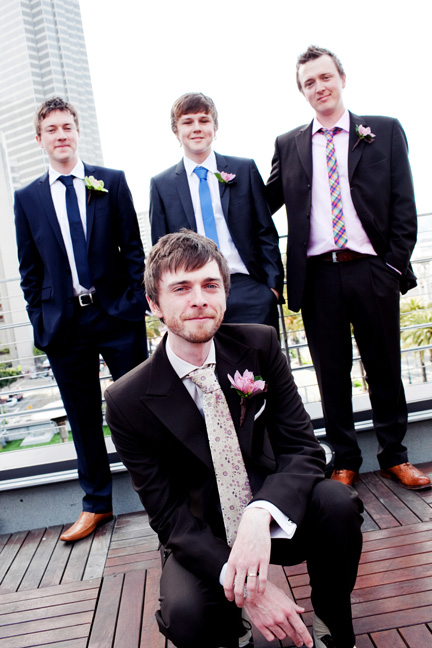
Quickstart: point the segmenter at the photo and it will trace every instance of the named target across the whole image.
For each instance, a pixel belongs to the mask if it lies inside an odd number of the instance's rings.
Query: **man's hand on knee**
[[[254,602],[256,595],[263,595],[266,589],[268,568],[270,557],[271,544],[269,527],[272,517],[266,510],[258,508],[245,509],[239,527],[236,540],[232,548],[224,580],[224,588],[227,599],[235,602],[238,607],[243,607],[246,593],[249,600]]]
[[[267,582],[267,587],[264,594],[255,596],[254,601],[250,600],[248,595],[244,603],[244,607],[252,622],[264,636],[268,641],[272,641],[276,638],[282,640],[287,637],[290,637],[297,647],[305,645],[309,648],[313,648],[313,640],[299,615],[304,612],[304,609],[295,604],[282,590],[271,582]]]

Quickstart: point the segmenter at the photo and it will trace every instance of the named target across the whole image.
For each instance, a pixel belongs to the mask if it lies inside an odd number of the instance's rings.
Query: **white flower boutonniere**
[[[376,135],[372,133],[370,127],[366,127],[360,124],[361,125],[356,125],[356,132],[358,139],[354,145],[352,150],[354,150],[358,144],[362,141],[369,143],[373,143],[374,139],[375,139]]]
[[[92,192],[108,193],[108,189],[104,188],[104,183],[102,180],[98,180],[93,176],[85,176],[84,181],[85,185],[89,192],[88,197],[88,204],[90,201]]]
[[[217,171],[216,173],[215,171],[215,176],[221,184],[228,184],[233,182],[236,176],[236,174],[221,172]]]
[[[243,424],[246,412],[246,407],[248,400],[258,395],[267,391],[267,385],[261,376],[254,376],[251,371],[245,370],[242,376],[239,371],[236,371],[233,379],[229,373],[228,378],[231,383],[231,387],[236,390],[241,398],[240,402],[241,406],[240,426]]]

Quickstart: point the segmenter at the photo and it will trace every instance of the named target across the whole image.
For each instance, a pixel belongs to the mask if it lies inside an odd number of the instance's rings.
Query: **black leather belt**
[[[354,260],[371,256],[371,255],[366,254],[353,251],[346,249],[335,251],[325,253],[320,255],[310,257],[310,260],[318,261],[333,262],[333,263],[346,262]]]
[[[86,307],[95,304],[97,300],[96,295],[96,293],[85,293],[87,294],[82,294],[75,297],[74,296],[74,301],[77,306],[82,307]]]

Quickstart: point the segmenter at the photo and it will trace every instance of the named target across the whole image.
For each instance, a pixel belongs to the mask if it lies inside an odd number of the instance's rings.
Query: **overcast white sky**
[[[429,2],[421,0],[399,3],[382,0],[365,0],[361,3],[342,2],[326,4],[321,0],[233,0],[226,2],[155,0],[80,0],[81,9],[105,165],[125,170],[138,211],[148,209],[149,178],[180,160],[183,153],[170,129],[170,109],[174,100],[187,91],[201,91],[213,97],[219,113],[219,129],[214,149],[221,153],[254,158],[264,179],[269,176],[275,136],[311,120],[312,110],[298,91],[295,80],[296,58],[312,43],[333,50],[342,61],[347,77],[344,105],[357,114],[380,114],[398,117],[408,136],[419,213],[432,212],[431,117],[431,27]]]

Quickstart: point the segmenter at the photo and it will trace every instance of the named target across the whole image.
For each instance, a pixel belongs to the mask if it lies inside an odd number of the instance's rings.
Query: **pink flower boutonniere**
[[[224,184],[228,184],[233,182],[236,176],[236,174],[221,172],[217,171],[216,173],[215,171],[215,176],[220,183]]]
[[[375,139],[376,135],[372,133],[370,127],[366,127],[360,124],[361,125],[356,125],[356,132],[358,139],[354,145],[352,150],[354,150],[356,147],[362,140],[368,143],[373,143],[374,139]]]
[[[92,192],[97,192],[108,193],[108,189],[104,188],[104,183],[102,180],[98,180],[93,176],[85,176],[84,180],[85,186],[88,191],[88,196],[87,203],[89,203],[91,198]]]
[[[235,372],[234,379],[228,373],[228,378],[231,383],[231,387],[236,390],[241,398],[240,404],[241,406],[240,427],[243,424],[246,412],[247,401],[256,396],[267,391],[267,385],[261,376],[254,376],[251,371],[245,370],[242,376],[239,371]]]

